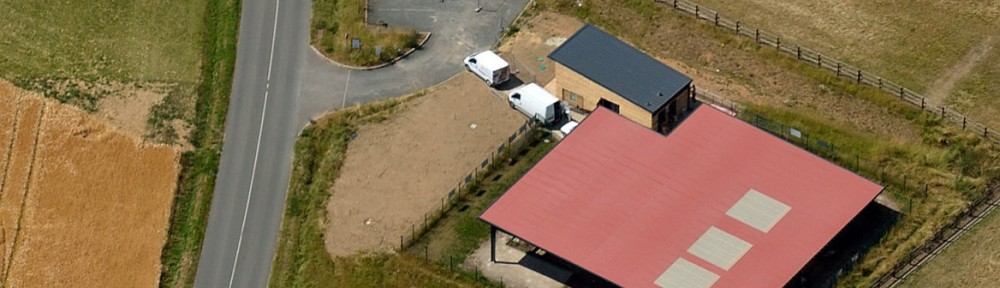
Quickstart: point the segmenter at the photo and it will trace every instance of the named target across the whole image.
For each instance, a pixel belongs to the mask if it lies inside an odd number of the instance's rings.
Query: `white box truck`
[[[517,88],[511,91],[508,96],[508,101],[511,107],[516,109],[528,116],[533,121],[537,121],[546,125],[561,121],[566,116],[566,112],[558,98],[549,93],[540,86],[534,83],[530,83]]]
[[[490,86],[494,86],[499,85],[509,80],[510,76],[510,67],[508,63],[498,55],[491,51],[484,51],[467,56],[464,60],[466,68],[484,80]]]

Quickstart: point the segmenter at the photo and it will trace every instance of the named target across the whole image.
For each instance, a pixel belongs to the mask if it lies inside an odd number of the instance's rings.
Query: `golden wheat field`
[[[0,206],[0,279],[4,287],[156,287],[159,280],[161,251],[165,240],[178,171],[178,152],[173,147],[148,144],[111,128],[76,108],[41,98],[0,80]]]

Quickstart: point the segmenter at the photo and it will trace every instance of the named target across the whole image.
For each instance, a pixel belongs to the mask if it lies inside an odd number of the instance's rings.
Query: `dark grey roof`
[[[679,92],[691,83],[690,78],[591,24],[587,24],[550,54],[549,58],[571,69],[650,112],[654,112],[663,106]]]

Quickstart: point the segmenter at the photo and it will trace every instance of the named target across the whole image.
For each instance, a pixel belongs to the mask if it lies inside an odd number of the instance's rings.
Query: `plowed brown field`
[[[0,253],[0,279],[4,287],[154,287],[158,284],[160,269],[160,253],[164,244],[178,170],[178,154],[174,147],[148,144],[118,131],[73,107],[46,100],[0,81],[0,126]]]

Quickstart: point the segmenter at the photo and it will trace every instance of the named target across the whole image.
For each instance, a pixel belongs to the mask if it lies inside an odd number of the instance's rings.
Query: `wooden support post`
[[[715,14],[715,25],[718,26],[719,26],[719,16],[717,11]]]
[[[780,51],[780,46],[781,42],[780,41],[780,37],[776,37],[776,49]]]
[[[760,42],[760,35],[759,28],[757,29],[755,29],[755,42],[759,44]]]
[[[800,60],[801,60],[801,47],[799,46],[798,45],[796,49],[797,59]]]
[[[966,129],[967,123],[967,117],[963,116],[963,121],[962,125],[963,131]]]
[[[736,23],[736,34],[740,35],[740,23],[738,20]]]
[[[839,61],[837,64],[836,71],[837,76],[838,78],[841,74],[841,64]]]
[[[902,87],[900,87],[899,94],[901,99],[904,98],[904,88]]]
[[[696,19],[700,19],[700,6],[696,5],[695,6],[695,13]]]
[[[678,8],[678,2],[679,1],[675,0],[673,2],[673,8],[676,9]]]
[[[879,77],[878,79],[878,83],[880,91],[882,88],[883,90],[883,85],[882,78]]]
[[[941,116],[944,120],[945,116],[945,108],[943,105],[941,108]]]
[[[863,79],[862,77],[863,75],[861,70],[859,68],[857,76],[857,83],[862,83],[862,79]]]
[[[816,55],[817,59],[817,65],[818,67],[822,67],[822,55],[817,53]]]
[[[491,225],[490,236],[490,255],[491,263],[496,263],[496,227]]]
[[[921,109],[924,110],[925,108],[925,98],[921,98]]]

